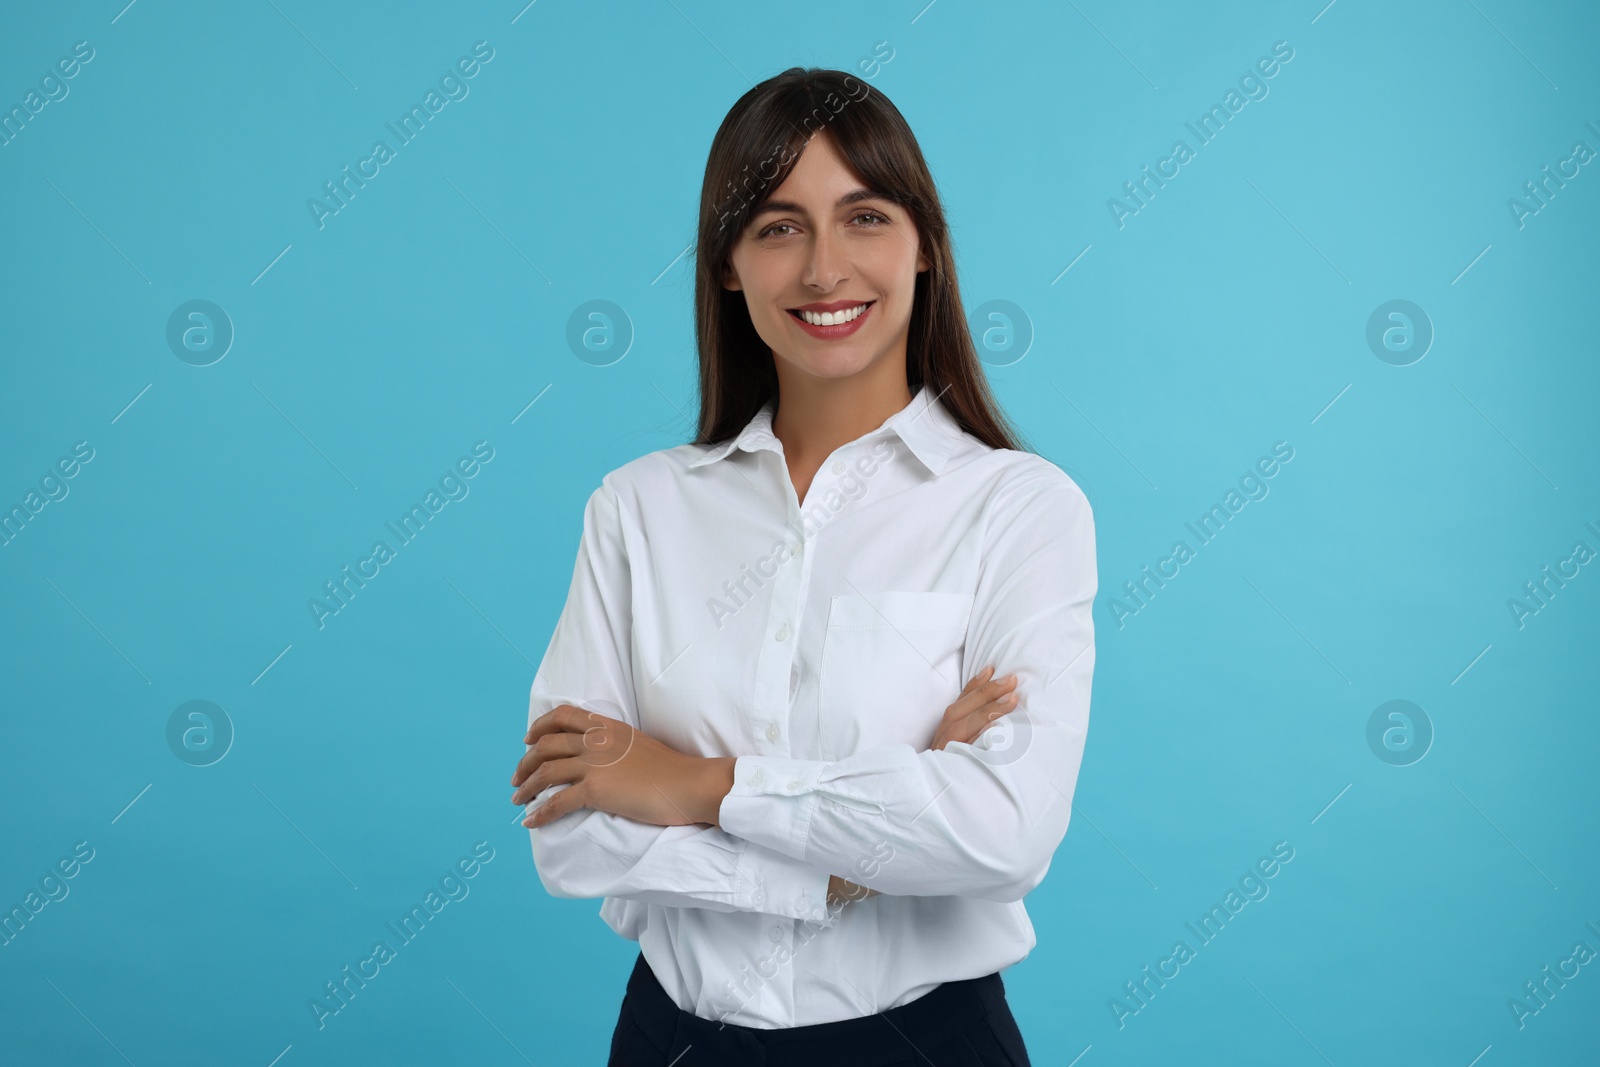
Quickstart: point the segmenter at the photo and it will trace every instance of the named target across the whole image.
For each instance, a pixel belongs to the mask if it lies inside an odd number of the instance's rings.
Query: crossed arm
[[[552,787],[561,786],[522,822],[525,827],[542,828],[580,809],[592,809],[646,825],[664,827],[703,823],[720,830],[720,807],[735,783],[736,757],[698,757],[678,752],[623,720],[570,704],[561,704],[534,720],[523,741],[529,748],[512,776],[512,802],[525,805]],[[969,681],[958,699],[947,708],[930,749],[941,750],[951,741],[972,742],[994,719],[1016,706],[1015,677],[995,678],[992,665]],[[878,892],[832,874],[826,888],[826,901],[831,907]],[[611,892],[578,895],[618,895]]]
[[[1067,824],[1086,729],[1093,654],[1091,607],[1096,587],[1092,517],[1087,502],[1071,483],[1044,475],[1025,481],[997,503],[990,524],[1010,532],[987,544],[968,640],[968,661],[1013,666],[1013,683],[981,671],[946,712],[933,746],[919,754],[906,745],[880,746],[834,762],[757,756],[700,758],[675,751],[640,730],[631,677],[629,579],[617,494],[605,483],[590,496],[568,599],[530,695],[528,750],[513,776],[514,802],[544,801],[528,821],[536,865],[547,892],[564,897],[617,897],[673,905],[812,918],[824,905],[870,891],[907,895],[967,895],[1017,901],[1042,879]],[[1020,747],[1000,756],[971,745],[995,715],[1023,707],[1013,733]],[[826,871],[848,870],[860,885]],[[994,701],[1017,684],[1009,704]]]

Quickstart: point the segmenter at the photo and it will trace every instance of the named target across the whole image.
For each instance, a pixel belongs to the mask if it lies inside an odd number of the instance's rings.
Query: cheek
[[[919,273],[917,269],[918,264],[914,246],[902,245],[899,238],[895,237],[896,244],[901,247],[883,249],[877,254],[861,261],[861,272],[863,276],[871,279],[875,289],[894,299],[896,303],[909,308]]]
[[[765,322],[781,323],[787,315],[783,302],[785,294],[793,293],[798,287],[796,280],[801,273],[798,267],[792,269],[773,258],[766,258],[751,266],[749,272],[741,275],[745,283],[744,295],[753,320],[758,324]]]
[[[776,343],[779,339],[787,336],[788,332],[787,322],[790,318],[786,310],[769,303],[754,320],[758,333],[771,343]]]

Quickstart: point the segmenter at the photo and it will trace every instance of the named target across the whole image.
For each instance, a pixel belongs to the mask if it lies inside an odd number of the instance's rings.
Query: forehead
[[[867,185],[838,151],[833,137],[822,131],[806,143],[797,162],[779,185],[774,188],[766,202],[783,202],[825,208],[833,206],[848,194],[865,190]]]

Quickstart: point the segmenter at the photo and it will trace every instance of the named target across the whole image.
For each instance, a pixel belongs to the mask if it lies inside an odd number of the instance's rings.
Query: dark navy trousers
[[[869,1016],[790,1028],[761,1029],[704,1019],[678,1008],[660,985],[641,952],[631,973],[611,1044],[609,1067],[864,1067],[1031,1067],[1022,1036],[1009,1008],[1000,974],[942,984],[913,1001]]]

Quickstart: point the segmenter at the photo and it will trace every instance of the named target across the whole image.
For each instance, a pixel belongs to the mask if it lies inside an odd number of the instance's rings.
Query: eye
[[[860,212],[852,218],[851,222],[858,222],[863,219],[876,220],[863,228],[879,228],[890,223],[887,217],[878,212],[869,210]],[[795,229],[788,223],[780,222],[765,228],[756,235],[758,239],[765,238],[769,236],[782,236],[775,232],[781,229]]]

